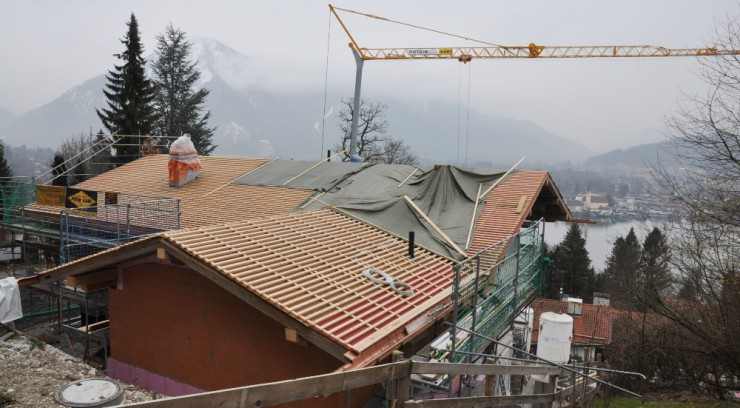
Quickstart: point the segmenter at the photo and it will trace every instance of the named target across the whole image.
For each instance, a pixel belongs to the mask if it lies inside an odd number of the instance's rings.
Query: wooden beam
[[[533,375],[537,374],[544,375],[556,374],[560,373],[561,368],[554,366],[518,365],[475,364],[437,363],[420,362],[414,361],[412,367],[412,374],[450,374],[473,375]]]
[[[451,239],[425,214],[408,196],[404,195],[403,197],[422,218],[439,234],[446,240],[451,247],[464,256],[468,254],[464,251]]]
[[[168,408],[233,407],[263,407],[318,397],[395,380],[409,376],[411,363],[407,361],[349,371],[315,376],[283,381],[222,390],[166,399],[138,403],[127,405],[129,407]]]
[[[18,285],[23,287],[38,284],[55,282],[68,277],[102,269],[114,264],[138,257],[155,251],[151,244],[157,236],[153,236],[148,238],[128,244],[123,245],[107,252],[102,252],[90,258],[65,264],[34,276],[18,280]]]
[[[343,363],[351,361],[345,355],[348,350],[303,324],[274,305],[260,297],[239,283],[227,277],[220,272],[207,265],[201,260],[186,252],[177,246],[162,238],[159,244],[164,246],[171,255],[181,261],[187,266],[210,280],[285,327],[295,330],[299,335],[337,359]]]
[[[551,403],[558,394],[553,393],[551,394],[520,395],[508,396],[487,396],[428,400],[408,401],[403,404],[403,407],[414,407],[455,408],[463,408],[477,407],[484,408],[509,406],[522,404]]]
[[[109,269],[105,269],[83,274],[71,276],[66,279],[69,286],[82,286],[114,280],[117,278],[117,269],[107,268]]]
[[[519,161],[512,166],[506,173],[495,181],[478,199],[479,199],[485,196],[491,191],[501,182],[514,170],[525,160],[525,157],[522,157]]]
[[[169,261],[170,259],[169,255],[166,250],[165,248],[159,247],[156,250],[156,258],[160,260]]]

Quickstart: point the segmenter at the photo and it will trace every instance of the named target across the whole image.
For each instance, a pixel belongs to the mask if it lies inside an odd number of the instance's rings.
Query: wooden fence
[[[263,384],[254,385],[126,405],[128,407],[165,408],[227,407],[237,408],[252,407],[265,407],[319,397],[377,384],[391,383],[393,407],[492,407],[516,404],[563,402],[567,395],[577,393],[575,387],[555,392],[556,379],[565,372],[557,366],[535,365],[461,364],[416,362],[405,360],[382,365],[354,370]],[[486,386],[486,396],[450,398],[427,400],[410,400],[409,395],[412,374],[486,375],[486,385],[493,383],[494,375],[550,375],[550,381],[547,393],[532,395],[497,396],[492,395],[492,387]]]

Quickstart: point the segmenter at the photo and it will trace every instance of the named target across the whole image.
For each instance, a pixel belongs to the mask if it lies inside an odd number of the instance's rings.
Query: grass
[[[740,404],[736,402],[726,401],[701,401],[683,402],[660,400],[647,401],[641,405],[639,400],[623,397],[601,398],[594,403],[594,408],[631,408],[635,407],[652,408],[671,407],[694,408],[739,408]]]

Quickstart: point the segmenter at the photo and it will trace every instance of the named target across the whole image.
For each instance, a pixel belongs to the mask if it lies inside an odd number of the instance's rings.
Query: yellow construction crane
[[[366,13],[335,7],[330,4],[329,8],[350,39],[349,45],[353,52],[357,66],[353,112],[359,112],[360,106],[361,82],[363,62],[367,60],[456,60],[466,63],[474,59],[542,59],[565,58],[629,58],[652,57],[699,57],[733,55],[740,55],[740,50],[719,50],[715,48],[667,48],[658,46],[642,45],[574,46],[545,46],[532,43],[526,46],[504,46],[402,22]],[[447,35],[488,45],[480,47],[396,48],[364,48],[359,45],[336,11],[341,11]],[[353,115],[350,148],[350,161],[363,161],[357,154],[356,138],[357,132],[357,115]]]

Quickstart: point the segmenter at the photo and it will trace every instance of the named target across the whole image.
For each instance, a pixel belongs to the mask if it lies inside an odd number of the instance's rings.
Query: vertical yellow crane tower
[[[359,162],[364,161],[357,153],[357,138],[358,114],[360,107],[362,70],[364,61],[371,60],[448,60],[455,59],[465,64],[475,59],[544,59],[567,58],[631,58],[654,57],[704,57],[734,55],[740,55],[740,50],[728,50],[713,48],[667,48],[659,46],[641,45],[574,46],[545,46],[532,43],[525,46],[506,46],[493,44],[478,40],[474,41],[491,46],[474,47],[364,48],[359,45],[346,26],[337,11],[345,12],[443,34],[467,40],[473,39],[361,12],[335,7],[329,4],[330,11],[336,18],[350,39],[349,46],[353,53],[357,65],[350,147],[350,161]]]

